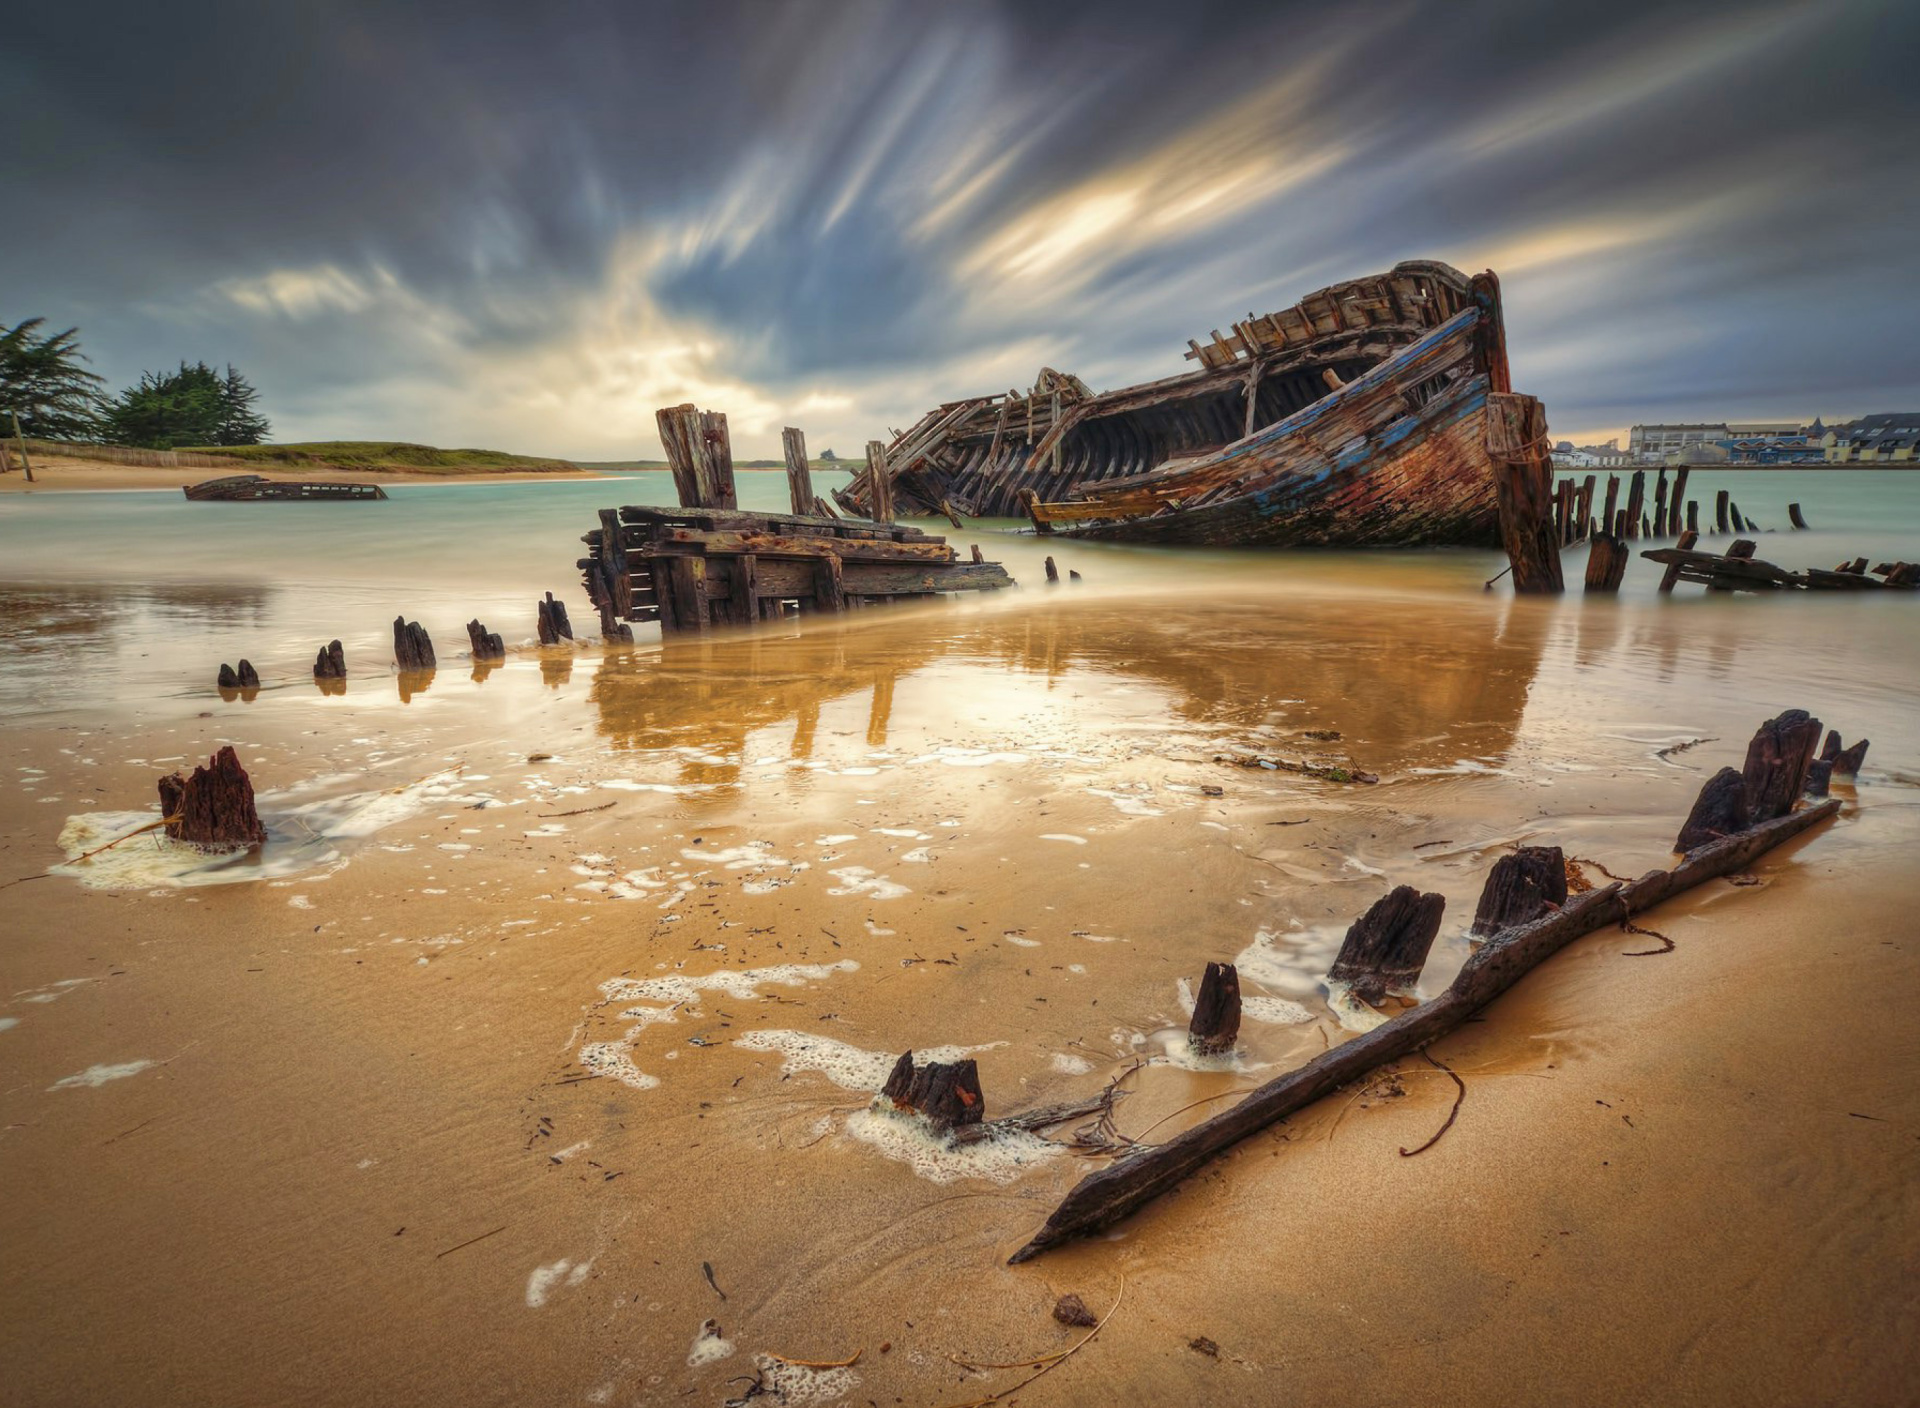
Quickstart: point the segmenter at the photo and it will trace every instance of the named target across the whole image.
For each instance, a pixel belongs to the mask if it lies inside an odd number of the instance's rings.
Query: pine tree
[[[9,328],[0,322],[0,412],[17,414],[23,435],[54,440],[85,440],[99,434],[103,379],[81,365],[86,359],[79,350],[76,328],[46,337],[38,332],[46,320],[35,316]]]
[[[223,446],[259,444],[271,434],[271,426],[268,419],[253,409],[259,392],[229,364],[222,387],[221,420],[216,443]]]

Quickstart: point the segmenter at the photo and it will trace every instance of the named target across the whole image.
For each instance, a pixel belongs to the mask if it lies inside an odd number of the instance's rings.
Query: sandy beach
[[[542,649],[528,639],[532,586],[554,585],[578,511],[526,510],[527,545],[449,577],[450,546],[391,575],[332,545],[330,580],[270,518],[216,575],[167,555],[188,511],[129,495],[154,534],[111,586],[58,572],[60,516],[6,593],[0,844],[6,890],[0,1228],[18,1260],[1,1319],[18,1402],[424,1403],[979,1402],[1032,1372],[1003,1368],[1077,1343],[1047,1312],[1068,1291],[1110,1322],[1018,1402],[1904,1403],[1913,1370],[1917,1036],[1909,1019],[1916,674],[1904,601],[1516,600],[1479,591],[1485,554],[1184,558],[1177,591],[1161,556],[1056,543],[1087,585],[662,647]],[[900,1049],[973,1054],[992,1116],[1121,1085],[1117,1131],[1152,1143],[1349,1035],[1319,980],[1348,922],[1395,882],[1443,892],[1448,913],[1419,992],[1438,993],[1471,950],[1464,929],[1491,860],[1521,841],[1564,845],[1595,882],[1660,866],[1702,777],[1739,757],[1757,721],[1795,704],[1874,747],[1836,822],[1639,920],[1676,945],[1610,928],[1577,943],[1433,1051],[1467,1087],[1456,1122],[1427,1153],[1456,1092],[1438,1068],[1409,1059],[1254,1138],[1110,1234],[1011,1269],[1004,1262],[1097,1156],[1064,1148],[1072,1127],[955,1153],[867,1102]],[[257,861],[227,869],[147,836],[35,879],[154,814],[153,779],[230,741],[256,779],[273,839]],[[1187,988],[1207,960],[1237,961],[1250,1002],[1238,1053],[1212,1064],[1184,1054]],[[428,681],[393,676],[381,635],[398,601],[435,631],[443,665]],[[1346,785],[1214,761],[1243,750],[1351,764],[1381,781]],[[460,659],[458,622],[474,609],[509,632],[504,666]],[[493,499],[418,490],[386,507],[404,514],[497,513]],[[304,679],[316,638],[346,638],[345,692]],[[223,699],[210,666],[248,652],[266,688]],[[1035,583],[1041,545],[987,531],[989,552]]]
[[[76,457],[36,454],[33,458],[33,483],[18,468],[17,451],[12,473],[0,474],[0,493],[43,493],[81,491],[176,490],[230,472],[203,466],[169,468],[116,464]],[[368,470],[312,466],[297,468],[237,463],[230,473],[256,474],[278,482],[329,479],[386,485],[474,482],[514,483],[607,478],[602,472],[581,469],[535,472],[410,473],[398,470]]]

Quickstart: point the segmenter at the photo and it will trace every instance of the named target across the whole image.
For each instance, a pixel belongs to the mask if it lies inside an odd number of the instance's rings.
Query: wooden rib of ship
[[[583,536],[590,555],[577,561],[606,637],[631,640],[631,623],[657,622],[663,634],[701,633],[720,626],[753,624],[797,614],[828,613],[965,591],[993,590],[1014,584],[1001,565],[984,561],[977,546],[965,563],[944,539],[893,521],[884,483],[876,518],[843,519],[813,491],[803,437],[797,428],[784,431],[792,513],[758,513],[739,510],[726,416],[684,405],[656,412],[681,507],[630,506],[599,511],[601,527]]]
[[[237,475],[218,478],[183,487],[185,498],[198,501],[298,500],[303,501],[341,500],[384,500],[389,498],[378,484],[331,481],[290,481],[274,480],[258,475]]]
[[[1536,401],[1511,393],[1497,277],[1490,272],[1469,277],[1440,262],[1410,260],[1384,274],[1332,285],[1282,312],[1252,317],[1188,349],[1196,371],[1097,395],[1076,378],[1045,369],[1031,393],[976,398],[940,406],[895,439],[839,497],[854,512],[870,503],[875,472],[890,476],[895,500],[907,510],[1031,518],[1042,532],[1156,543],[1349,546],[1494,545],[1500,542],[1495,480],[1497,464],[1530,459],[1545,427]]]

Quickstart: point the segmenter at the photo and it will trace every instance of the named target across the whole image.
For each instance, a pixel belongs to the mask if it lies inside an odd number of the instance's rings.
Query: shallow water
[[[117,847],[110,865],[7,891],[23,939],[10,951],[1,1155],[33,1192],[4,1214],[46,1302],[124,1325],[118,1349],[47,1356],[34,1383],[112,1398],[156,1348],[188,1397],[348,1401],[369,1380],[414,1401],[475,1401],[531,1363],[549,1399],[661,1403],[719,1388],[762,1352],[826,1360],[869,1347],[839,1391],[948,1402],[952,1347],[1003,1360],[1031,1347],[1025,1322],[933,1311],[990,1284],[1012,1306],[1048,1287],[997,1267],[1087,1163],[1035,1138],[956,1154],[865,1104],[863,1086],[902,1048],[975,1055],[992,1114],[1087,1093],[1125,1076],[1120,1131],[1159,1139],[1348,1034],[1321,980],[1348,922],[1395,882],[1443,892],[1449,914],[1419,991],[1437,992],[1469,953],[1464,930],[1487,867],[1506,845],[1539,839],[1624,875],[1659,865],[1703,776],[1739,758],[1757,721],[1795,705],[1874,745],[1845,817],[1805,853],[1913,895],[1920,595],[1657,596],[1652,565],[1636,560],[1619,600],[1520,600],[1480,585],[1504,564],[1489,553],[1174,553],[1034,540],[988,524],[955,536],[1010,564],[1019,592],[684,641],[545,651],[532,644],[534,597],[551,589],[590,622],[572,563],[597,508],[660,496],[664,475],[629,482],[400,487],[387,505],[192,505],[167,494],[79,494],[0,499],[0,829],[11,878],[65,860],[152,812],[154,777],[231,741],[255,777],[273,838],[260,860],[209,875],[150,836]],[[1731,474],[1743,512],[1779,525],[1794,498],[1818,529],[1763,538],[1759,555],[1791,566],[1917,555],[1920,476]],[[1589,961],[1574,955],[1557,980],[1590,1001],[1481,1054],[1521,1084],[1616,1055]],[[1180,1050],[1188,988],[1207,960],[1236,960],[1253,1003],[1234,1057],[1197,1063]],[[1142,1219],[1126,1232],[1127,1265],[1172,1304],[1206,1303],[1206,1276]],[[391,673],[389,622],[401,610],[433,632],[443,665],[428,681]],[[1245,754],[1337,764],[1378,775],[1370,786],[1234,764]],[[470,615],[507,637],[508,662],[478,670],[462,657]],[[338,635],[351,673],[335,694],[309,679],[313,650]],[[245,654],[263,674],[256,698],[221,697],[214,669]],[[184,1301],[220,1311],[205,1345],[177,1343]],[[1898,1189],[1899,1167],[1862,1160],[1849,1176],[1876,1197]],[[432,1354],[391,1323],[398,1304],[434,1325]],[[1707,925],[1759,896],[1729,888],[1688,921]],[[780,476],[741,476],[747,503],[779,507]],[[317,1380],[287,1368],[290,1346],[320,1358]],[[1084,582],[1045,588],[1044,554]],[[1107,1287],[1099,1245],[1073,1264]],[[107,1143],[151,1117],[154,1143]],[[735,1298],[719,1302],[698,1271],[706,1261]]]

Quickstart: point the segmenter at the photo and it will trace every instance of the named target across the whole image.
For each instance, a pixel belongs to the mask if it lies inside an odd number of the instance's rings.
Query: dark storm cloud
[[[0,75],[24,119],[0,138],[11,218],[0,224],[0,315],[80,323],[99,366],[118,381],[181,356],[236,360],[260,381],[284,435],[389,435],[508,444],[587,456],[652,453],[652,407],[691,396],[731,410],[746,448],[765,452],[784,419],[850,447],[941,398],[1028,382],[1042,360],[1108,385],[1178,370],[1185,338],[1339,278],[1427,255],[1503,273],[1517,378],[1567,431],[1679,416],[1845,414],[1910,405],[1918,395],[1920,89],[1905,71],[1920,29],[1912,6],[1855,3],[1696,7],[1409,3],[1394,5],[366,5],[39,7],[9,27]]]

